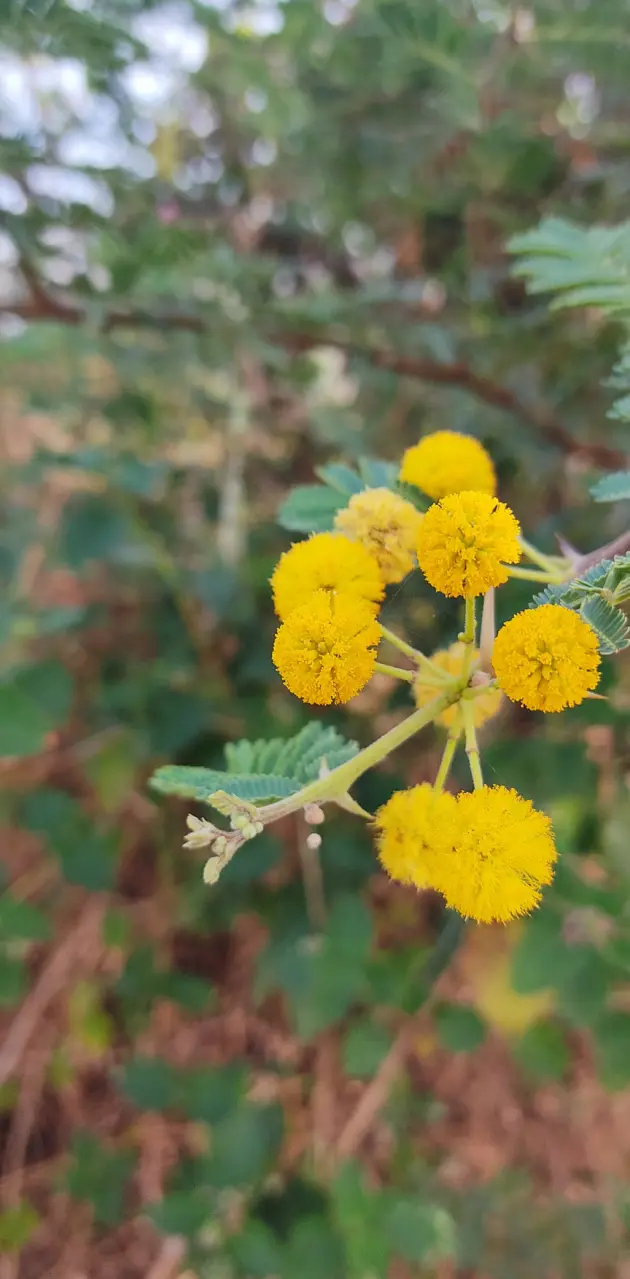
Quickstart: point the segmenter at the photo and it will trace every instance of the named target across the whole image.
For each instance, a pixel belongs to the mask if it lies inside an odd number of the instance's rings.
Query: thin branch
[[[591,552],[574,559],[572,566],[572,575],[577,577],[582,575],[589,568],[606,559],[612,559],[617,555],[622,555],[630,550],[630,531],[625,531],[613,541]]]
[[[420,979],[424,996],[417,1014],[407,1019],[401,1027],[390,1049],[341,1132],[334,1153],[337,1163],[350,1158],[360,1146],[389,1097],[391,1091],[404,1066],[407,1057],[419,1033],[423,1020],[428,1018],[436,993],[436,984],[450,963],[464,936],[465,921],[454,913],[449,911],[443,928],[427,961]]]
[[[40,1024],[50,1004],[59,996],[84,952],[93,948],[95,940],[98,936],[106,906],[106,900],[100,897],[89,902],[74,928],[58,946],[47,962],[39,978],[22,1004],[7,1033],[0,1054],[0,1086],[6,1083],[19,1068],[24,1053],[35,1031]]]
[[[318,346],[327,345],[364,359],[375,367],[387,369],[398,375],[439,385],[456,387],[466,391],[482,402],[512,415],[562,452],[604,469],[619,469],[626,464],[626,453],[603,444],[576,440],[548,407],[542,404],[526,404],[510,389],[476,373],[462,361],[443,363],[422,357],[402,355],[394,351],[365,347],[324,331],[316,333],[288,333],[271,335],[273,339],[290,351],[307,352]],[[21,262],[21,271],[32,295],[28,301],[0,304],[0,314],[10,314],[28,321],[51,320],[78,327],[87,319],[84,308],[52,295],[30,265]],[[105,311],[101,331],[108,333],[117,328],[142,328],[176,330],[198,333],[207,332],[208,323],[200,316],[175,312],[155,313],[141,309],[114,308]]]

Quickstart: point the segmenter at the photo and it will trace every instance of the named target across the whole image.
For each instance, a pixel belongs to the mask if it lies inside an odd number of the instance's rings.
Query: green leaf
[[[331,1204],[333,1215],[345,1245],[347,1269],[347,1279],[365,1279],[368,1275],[378,1279],[388,1279],[391,1254],[391,1246],[386,1231],[386,1218],[389,1205],[383,1194],[370,1192],[366,1187],[364,1170],[356,1162],[347,1162],[335,1178],[331,1190]]]
[[[612,1091],[624,1089],[630,1084],[630,1013],[619,1011],[610,1011],[604,1013],[594,1027],[594,1034],[598,1074],[606,1088]]]
[[[48,940],[51,934],[50,921],[44,913],[27,901],[18,900],[9,893],[5,892],[0,895],[0,941],[16,941],[35,942]]]
[[[205,979],[190,974],[172,970],[160,974],[156,992],[160,998],[169,999],[193,1015],[201,1015],[215,998],[213,989]]]
[[[559,604],[566,603],[566,598],[570,588],[570,583],[552,584],[547,586],[541,591],[536,593],[532,598],[529,604],[528,608],[536,608],[549,603]]]
[[[349,497],[363,490],[365,486],[361,478],[350,468],[342,464],[335,463],[316,468],[316,474],[325,484],[334,489],[346,497]]]
[[[589,491],[596,502],[604,503],[630,499],[630,471],[618,471],[602,477]]]
[[[324,1215],[314,1215],[300,1219],[292,1229],[284,1250],[285,1254],[284,1274],[302,1279],[346,1279],[343,1250],[340,1239]]]
[[[21,818],[25,826],[43,837],[59,863],[62,874],[67,881],[95,891],[112,888],[120,845],[120,836],[118,832],[99,830],[77,802],[63,792],[44,788],[30,793],[22,806]]]
[[[361,487],[376,488],[395,488],[399,469],[398,465],[375,458],[363,456],[358,459],[358,464],[361,477],[364,483]]]
[[[423,1202],[419,1197],[401,1196],[392,1199],[386,1222],[387,1235],[393,1249],[411,1263],[432,1265],[441,1260],[454,1256],[456,1251],[456,1228],[453,1219],[447,1211],[439,1205]]]
[[[176,1105],[180,1094],[180,1085],[178,1075],[170,1064],[161,1058],[138,1056],[126,1064],[122,1071],[121,1084],[123,1092],[137,1109],[152,1111],[164,1111]]]
[[[69,674],[60,663],[52,661],[21,669],[15,672],[10,682],[6,679],[0,685],[0,757],[20,757],[37,753],[44,747],[47,734],[64,724],[69,711],[72,692],[72,684]]]
[[[287,797],[318,776],[324,758],[329,770],[353,757],[358,751],[358,745],[343,738],[334,727],[313,720],[294,737],[252,741],[244,740],[227,744],[225,750],[227,771],[172,765],[166,765],[156,770],[149,784],[159,792],[210,803],[212,794],[222,791],[246,801],[253,802]]]
[[[242,846],[221,873],[221,887],[228,892],[232,892],[236,889],[248,887],[268,872],[279,860],[283,853],[282,843],[267,830]]]
[[[59,538],[59,551],[62,561],[74,569],[82,569],[89,561],[104,560],[114,557],[129,545],[133,538],[128,521],[124,515],[104,497],[92,495],[80,495],[72,498],[64,508]]]
[[[525,995],[554,987],[578,969],[580,956],[576,954],[576,949],[569,947],[562,937],[561,920],[549,913],[540,910],[527,921],[512,957],[511,981],[515,992]]]
[[[580,607],[580,615],[592,628],[598,636],[600,651],[603,655],[613,654],[629,646],[630,642],[630,628],[626,618],[622,612],[612,604],[600,597],[592,597],[584,601]]]
[[[326,486],[304,485],[293,489],[281,505],[277,515],[277,521],[280,526],[290,531],[307,532],[319,532],[331,530],[334,526],[334,517],[346,504],[345,497]]]
[[[283,1127],[283,1113],[280,1106],[259,1106],[245,1102],[232,1113],[213,1127],[211,1158],[208,1167],[208,1182],[217,1189],[252,1185],[260,1180],[271,1166],[276,1156],[282,1139]]]
[[[397,480],[394,486],[394,491],[401,497],[410,503],[417,510],[422,513],[426,512],[431,504],[430,499],[416,486],[400,480]]]
[[[472,1051],[482,1043],[486,1034],[485,1024],[472,1007],[444,1002],[437,1005],[434,1012],[435,1027],[439,1038],[445,1048],[454,1053]]]
[[[12,958],[0,952],[0,1007],[14,1007],[22,1000],[26,992],[27,982],[27,975],[25,965],[22,960]]]
[[[271,1276],[279,1276],[283,1274],[283,1248],[270,1228],[261,1221],[254,1219],[248,1219],[238,1234],[232,1237],[228,1244],[232,1260],[237,1269],[238,1273],[250,1279],[267,1279]]]
[[[536,1081],[561,1080],[569,1068],[571,1059],[565,1037],[560,1027],[552,1022],[539,1022],[530,1027],[512,1046],[512,1051],[516,1060],[526,1075],[530,1076]]]
[[[224,790],[238,798],[253,802],[287,797],[300,789],[300,782],[285,777],[272,775],[255,775],[245,776],[197,767],[166,765],[158,769],[151,778],[149,784],[155,791],[208,803],[215,792]]]
[[[198,693],[190,693],[176,689],[158,687],[149,698],[145,712],[150,752],[155,755],[173,755],[187,747],[206,731],[209,724],[211,708],[208,702]]]
[[[227,744],[225,750],[227,768],[232,773],[270,773],[296,779],[303,783],[313,780],[319,775],[321,764],[324,757],[329,770],[355,756],[359,748],[357,743],[344,739],[333,726],[323,724],[313,719],[294,737],[252,741],[243,740]]]
[[[24,1201],[14,1206],[4,1209],[0,1214],[0,1253],[19,1253],[26,1245],[39,1224],[40,1219],[38,1213],[30,1203]]]
[[[233,1113],[243,1101],[245,1090],[245,1073],[242,1067],[231,1064],[223,1067],[201,1067],[186,1071],[181,1080],[181,1106],[188,1117],[192,1120],[215,1124]]]
[[[149,1205],[144,1211],[157,1230],[168,1236],[182,1236],[188,1240],[194,1239],[208,1223],[214,1219],[216,1211],[202,1193],[192,1193],[188,1190],[168,1192],[160,1202]]]
[[[569,972],[556,976],[554,982],[558,992],[558,1009],[571,1024],[579,1028],[592,1027],[602,1013],[611,981],[611,969],[595,947],[583,945],[571,947],[573,964]]]
[[[343,1043],[343,1068],[348,1075],[357,1078],[369,1078],[375,1074],[392,1044],[392,1034],[384,1027],[371,1021],[367,1021],[351,1028]]]
[[[71,1163],[63,1179],[63,1187],[73,1198],[91,1205],[95,1222],[110,1227],[118,1225],[124,1219],[127,1202],[127,1187],[137,1158],[133,1152],[112,1149],[102,1144],[95,1136],[88,1132],[76,1132],[72,1140],[70,1152]]]

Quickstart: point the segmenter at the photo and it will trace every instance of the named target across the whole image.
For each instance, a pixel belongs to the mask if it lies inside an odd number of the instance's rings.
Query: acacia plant
[[[500,710],[504,696],[530,710],[554,714],[596,695],[602,657],[630,644],[628,625],[618,605],[628,594],[630,555],[606,556],[606,547],[585,559],[596,561],[584,569],[568,554],[549,556],[527,541],[512,510],[496,496],[497,480],[491,457],[477,440],[446,429],[427,435],[405,452],[400,467],[377,465],[374,485],[342,465],[325,468],[322,475],[344,498],[332,517],[333,527],[295,543],[280,558],[270,581],[279,622],[272,659],[287,689],[304,702],[317,707],[343,704],[362,691],[376,671],[406,682],[417,708],[362,750],[313,724],[289,742],[261,741],[228,747],[226,773],[182,766],[162,766],[152,778],[155,789],[200,800],[230,819],[227,831],[206,819],[189,814],[186,847],[209,849],[203,879],[212,885],[240,847],[280,818],[302,809],[308,823],[317,824],[324,818],[323,805],[337,805],[373,823],[380,862],[392,878],[420,889],[438,889],[451,909],[479,922],[507,921],[532,911],[552,877],[557,855],[550,818],[512,788],[485,785],[477,729]],[[462,626],[449,648],[427,655],[381,622],[386,590],[417,570],[441,595],[463,600]],[[447,728],[446,739],[435,781],[397,792],[372,816],[349,793],[357,779],[431,722]],[[494,594],[511,577],[538,584],[543,589],[496,632]],[[464,742],[474,789],[454,795],[444,789],[456,749]],[[404,667],[380,660],[382,643],[406,659]],[[313,511],[312,491],[296,494]],[[320,847],[321,835],[310,834],[311,849]]]

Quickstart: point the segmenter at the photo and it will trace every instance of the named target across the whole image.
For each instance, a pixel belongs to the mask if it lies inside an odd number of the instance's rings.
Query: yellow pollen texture
[[[373,673],[380,636],[380,627],[369,604],[351,595],[320,590],[311,595],[305,604],[293,610],[277,631],[272,654],[273,662],[287,688],[302,701],[316,705],[343,704],[363,689]]]
[[[516,563],[521,555],[519,543],[520,526],[510,508],[492,496],[479,492],[463,492],[449,495],[430,507],[423,519],[418,538],[417,550],[419,566],[429,582],[435,589],[448,596],[474,597],[504,583],[509,576],[505,564]]]
[[[600,660],[597,636],[591,627],[577,614],[561,605],[545,604],[517,614],[501,628],[495,640],[492,659],[498,683],[510,699],[532,710],[557,712],[580,703],[598,685]]]
[[[418,487],[435,500],[456,492],[475,490],[495,496],[496,490],[496,476],[494,466],[488,453],[476,439],[457,432],[444,430],[426,436],[404,453],[400,475],[401,480]]]
[[[412,504],[386,488],[365,490],[352,496],[347,507],[337,513],[334,525],[343,533],[362,544],[377,562],[384,583],[397,583],[416,567],[415,547],[422,517]]]
[[[375,614],[384,594],[384,587],[377,561],[364,546],[340,533],[327,532],[314,535],[304,541],[296,543],[282,555],[271,578],[271,583],[276,613],[283,621],[317,590],[342,592],[370,604]]]

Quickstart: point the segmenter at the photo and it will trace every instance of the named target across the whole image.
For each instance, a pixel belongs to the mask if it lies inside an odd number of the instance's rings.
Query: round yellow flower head
[[[480,727],[499,712],[503,698],[501,691],[495,687],[488,687],[479,692],[472,702],[475,726]],[[449,648],[435,652],[431,656],[432,663],[449,675],[454,676],[462,672],[464,656],[467,646],[460,642],[454,642]],[[413,689],[416,704],[419,709],[435,698],[439,691],[434,684],[427,682],[426,672],[421,667],[414,682]],[[453,725],[459,712],[456,704],[439,713],[434,722],[448,729]],[[479,652],[475,649],[474,662],[479,658]]]
[[[517,614],[500,629],[494,644],[492,660],[498,683],[510,699],[532,710],[558,712],[567,707],[579,704],[598,683],[600,658],[596,633],[583,619],[569,609],[557,604],[546,604]]]
[[[294,609],[277,630],[271,658],[286,686],[292,693],[305,702],[316,705],[343,704],[362,690],[373,673],[381,630],[375,618],[373,606],[352,595],[319,590],[311,594],[307,602]]]
[[[521,553],[518,541],[520,527],[511,510],[496,498],[481,492],[466,491],[447,496],[429,508],[422,521],[418,535],[417,550],[419,566],[432,586],[447,596],[474,597],[504,583],[509,576],[503,562],[514,563],[519,560]]]
[[[362,544],[377,562],[384,583],[399,583],[416,565],[415,547],[422,516],[411,503],[386,488],[367,489],[352,496],[347,507],[338,512],[335,518],[335,526],[344,534]]]
[[[377,562],[361,544],[339,533],[326,532],[313,535],[306,540],[296,543],[281,556],[271,578],[275,610],[281,620],[285,620],[294,609],[305,603],[315,591],[341,592],[369,604],[374,615],[384,594],[384,588]]]
[[[496,474],[492,460],[482,445],[474,438],[452,431],[444,430],[426,436],[416,445],[408,449],[403,456],[400,477],[402,481],[415,485],[435,500],[456,492],[475,490],[494,496],[496,492]]]
[[[452,850],[437,863],[432,885],[443,893],[448,905],[463,915],[484,923],[505,922],[530,912],[540,901],[542,886],[550,883],[553,877],[553,867],[557,857],[550,820],[516,792],[501,786],[484,787],[471,793],[462,793],[457,797]]]
[[[425,783],[413,788],[395,793],[386,804],[377,811],[374,821],[377,831],[378,854],[382,865],[391,878],[406,884],[412,884],[419,889],[432,886],[441,860],[448,856],[451,845],[449,834],[456,811],[455,797],[446,792],[435,792],[431,786]]]

